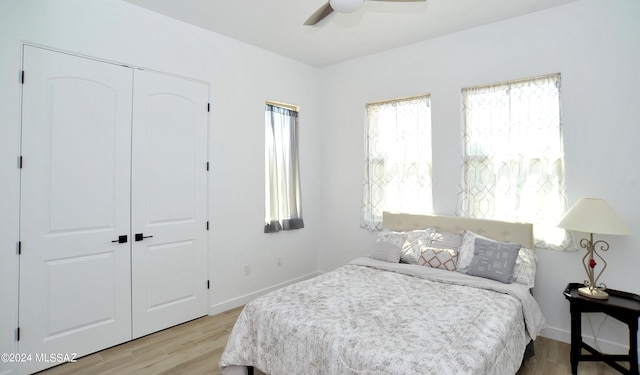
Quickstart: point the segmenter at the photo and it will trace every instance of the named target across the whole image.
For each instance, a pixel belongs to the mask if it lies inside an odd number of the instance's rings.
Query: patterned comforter
[[[235,366],[253,366],[271,375],[312,374],[515,374],[520,366],[527,343],[538,334],[544,323],[540,310],[526,288],[517,284],[504,284],[459,273],[413,265],[385,263],[368,258],[359,258],[351,263],[321,276],[274,291],[247,304],[235,325],[219,364],[224,373]]]

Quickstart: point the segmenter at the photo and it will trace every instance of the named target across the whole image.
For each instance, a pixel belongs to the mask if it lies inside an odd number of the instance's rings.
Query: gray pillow
[[[513,279],[513,273],[515,265],[521,245],[514,243],[508,243],[488,240],[476,237],[475,241],[474,256],[472,260],[467,273],[474,276],[478,276],[499,281],[503,283],[512,283]]]
[[[392,263],[397,263],[400,261],[401,249],[400,247],[392,243],[384,241],[379,241],[374,244],[369,255],[370,258]]]

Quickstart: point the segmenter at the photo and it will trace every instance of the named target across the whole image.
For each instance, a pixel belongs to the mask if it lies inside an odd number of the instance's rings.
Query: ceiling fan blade
[[[304,23],[304,25],[314,25],[326,17],[334,11],[329,2],[328,2],[322,6],[309,17]]]

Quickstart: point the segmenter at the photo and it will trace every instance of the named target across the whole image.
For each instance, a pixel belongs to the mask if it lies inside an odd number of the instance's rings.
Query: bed
[[[533,245],[532,225],[455,217],[396,214],[384,212],[384,227],[368,256],[355,259],[348,264],[314,278],[268,293],[246,305],[235,324],[219,363],[222,373],[226,375],[251,373],[255,367],[268,374],[515,374],[522,364],[525,353],[544,325],[544,319],[536,302],[530,292],[535,274],[535,256],[531,256]],[[510,254],[514,251],[518,256],[511,277],[498,282],[504,275],[486,275],[481,263],[487,260],[485,246],[489,246],[489,253]]]

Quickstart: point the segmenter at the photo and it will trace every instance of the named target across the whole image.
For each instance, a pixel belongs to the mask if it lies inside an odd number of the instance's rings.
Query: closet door
[[[23,101],[20,235],[21,243],[20,270],[20,331],[19,352],[24,353],[68,353],[87,354],[131,339],[130,222],[130,177],[132,69],[28,46],[24,50],[25,80],[23,90]],[[57,364],[34,359],[20,364],[20,373],[30,373]],[[127,236],[127,242],[118,242],[120,236]]]
[[[207,119],[208,85],[158,73],[136,70],[134,97],[132,169],[132,233],[139,238],[132,243],[133,333],[134,338],[207,314],[207,193]]]

